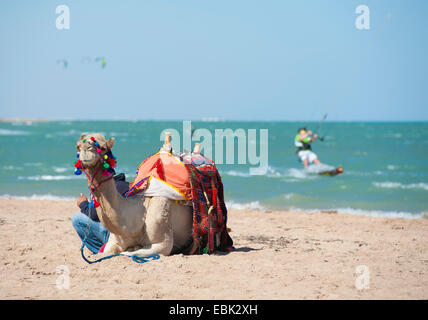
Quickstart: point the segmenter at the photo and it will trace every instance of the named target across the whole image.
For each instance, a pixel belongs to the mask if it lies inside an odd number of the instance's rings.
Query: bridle
[[[89,185],[88,188],[91,194],[91,198],[90,207],[97,208],[100,204],[96,199],[95,195],[95,191],[100,188],[102,184],[110,180],[114,177],[114,167],[116,167],[116,157],[112,154],[110,148],[103,156],[101,153],[101,149],[97,147],[99,147],[99,143],[95,141],[93,137],[89,138],[94,142],[94,146],[98,148],[96,150],[100,158],[99,164],[95,172],[92,177],[87,171],[89,170],[85,167],[80,159],[80,145],[78,148],[77,157],[78,159],[75,163],[75,174],[79,175],[83,172],[85,173],[89,181]],[[97,174],[99,174],[100,170],[102,170],[102,175],[108,177],[94,185]],[[86,142],[85,138],[82,142]]]
[[[88,188],[91,193],[92,198],[92,202],[89,204],[95,208],[96,208],[100,205],[98,201],[96,200],[94,192],[104,183],[112,179],[114,175],[112,172],[106,179],[105,179],[94,185],[94,182],[95,178],[100,170],[102,166],[102,159],[100,159],[100,164],[92,177],[90,175],[87,171],[87,169],[83,170],[87,177],[90,182]]]

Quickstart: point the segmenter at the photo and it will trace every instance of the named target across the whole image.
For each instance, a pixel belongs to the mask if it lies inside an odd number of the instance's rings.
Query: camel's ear
[[[76,144],[77,149],[80,150],[82,143],[82,141],[85,136],[85,134],[83,133],[80,138]]]
[[[106,142],[107,146],[108,149],[111,150],[113,146],[115,141],[114,137],[111,138]]]

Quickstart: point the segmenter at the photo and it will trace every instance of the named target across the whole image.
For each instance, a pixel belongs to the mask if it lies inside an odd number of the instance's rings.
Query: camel
[[[102,135],[98,133],[82,134],[76,145],[80,152],[79,158],[88,177],[88,185],[94,188],[93,194],[100,205],[96,208],[97,214],[101,222],[111,234],[102,255],[121,254],[140,257],[156,254],[169,255],[181,248],[188,246],[192,239],[192,207],[164,197],[146,197],[139,195],[127,198],[123,197],[118,193],[113,179],[102,174],[100,168],[103,162],[103,156],[112,149],[114,142],[113,137],[108,140]],[[171,136],[167,132],[164,144],[160,150],[171,152],[170,142]]]

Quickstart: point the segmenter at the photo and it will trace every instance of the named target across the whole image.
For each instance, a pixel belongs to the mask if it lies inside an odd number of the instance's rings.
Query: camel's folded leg
[[[123,251],[123,249],[118,243],[118,241],[116,237],[113,233],[110,233],[110,236],[105,247],[102,255],[104,256],[108,255],[115,254],[119,253]]]
[[[127,251],[121,253],[124,255],[142,257],[151,255],[156,254],[168,255],[171,253],[173,245],[173,241],[169,241],[167,242],[157,243],[148,245],[140,249],[138,249],[134,251]]]
[[[148,244],[144,244],[134,250],[132,249],[121,253],[128,255],[145,256],[155,254],[169,255],[172,250],[174,242],[173,227],[172,229],[170,214],[171,216],[171,201],[164,197],[153,197],[151,200],[147,209],[147,213],[145,221],[146,226],[145,227],[146,235]]]

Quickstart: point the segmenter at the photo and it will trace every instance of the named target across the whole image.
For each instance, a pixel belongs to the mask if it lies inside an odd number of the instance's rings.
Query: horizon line
[[[212,117],[213,118],[190,119],[169,119],[165,120],[159,119],[130,119],[122,118],[124,119],[116,118],[112,119],[68,118],[0,118],[0,123],[27,122],[58,122],[62,121],[83,122],[87,121],[90,122],[100,122],[104,121],[109,122],[179,122],[183,121],[206,122],[267,122],[278,123],[285,122],[289,123],[300,122],[313,122],[317,123],[322,121],[320,120],[300,120],[302,119],[285,120],[279,119],[281,120],[253,120],[249,119],[243,120],[231,119],[227,119]],[[366,119],[362,120],[349,120],[341,119],[329,120],[327,119],[322,122],[329,122],[333,123],[338,122],[384,122],[407,123],[412,122],[419,123],[428,122],[428,120],[414,120],[410,119],[402,120],[383,120],[379,119],[371,120]]]

